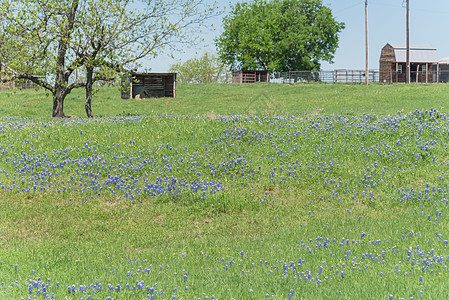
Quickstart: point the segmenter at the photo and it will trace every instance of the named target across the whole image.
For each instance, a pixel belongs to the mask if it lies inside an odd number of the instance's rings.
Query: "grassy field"
[[[0,92],[0,236],[0,297],[7,299],[305,299],[440,299],[449,297],[448,186],[446,179],[449,172],[449,85],[337,85],[323,84],[299,85],[251,85],[180,85],[177,99],[120,100],[116,88],[99,88],[92,102],[97,118],[50,119],[51,99],[42,91]],[[84,116],[82,90],[68,97],[65,103],[65,114]]]
[[[204,84],[206,85],[178,85],[177,98],[168,98],[122,101],[118,87],[105,87],[97,89],[92,103],[93,111],[98,117],[106,116],[155,115],[168,113],[183,115],[194,115],[217,114],[223,115],[236,114],[250,114],[262,116],[285,115],[293,114],[306,115],[318,112],[328,114],[342,113],[349,114],[375,113],[380,114],[395,114],[399,111],[427,110],[432,107],[440,111],[449,111],[449,85],[445,84],[380,85],[376,84],[368,86],[353,84],[349,85],[343,84],[267,84],[245,85]],[[51,116],[52,102],[51,96],[43,90],[0,92],[0,115],[38,118]],[[81,117],[85,117],[84,104],[84,91],[80,89],[73,92],[66,98],[64,110],[66,114]]]

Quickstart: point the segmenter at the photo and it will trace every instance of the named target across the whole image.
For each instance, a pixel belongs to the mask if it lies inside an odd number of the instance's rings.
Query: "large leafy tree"
[[[251,2],[238,3],[234,6],[230,14],[223,19],[224,31],[216,41],[219,57],[230,66],[232,70],[245,69],[265,69],[275,72],[282,72],[290,70],[319,70],[321,61],[332,62],[339,40],[339,34],[344,28],[344,24],[335,20],[330,9],[322,4],[320,0],[255,0]]]
[[[50,91],[53,96],[53,117],[64,117],[63,105],[65,97],[75,88],[86,87],[86,114],[92,116],[91,104],[93,83],[97,80],[113,79],[100,71],[106,68],[116,71],[123,71],[131,65],[135,67],[140,59],[155,56],[167,46],[172,47],[186,41],[194,43],[197,30],[204,20],[215,14],[212,4],[203,0],[146,0],[142,1],[116,0],[0,0],[0,11],[2,30],[0,41],[4,46],[5,51],[0,51],[0,61],[7,58],[10,65],[16,66],[16,72],[0,80],[2,82],[14,80],[27,79]],[[86,82],[74,82],[69,78],[77,69],[82,69],[86,74]],[[26,66],[30,62],[36,63],[39,68]],[[43,76],[36,76],[35,69],[39,69]],[[21,53],[15,57],[11,57],[10,53]]]
[[[35,1],[22,0],[18,1],[1,1],[0,13],[3,17],[5,25],[3,35],[6,40],[14,40],[15,44],[7,44],[9,52],[20,52],[20,56],[10,61],[10,65],[16,66],[16,73],[10,74],[2,82],[20,79],[27,79],[48,90],[53,94],[53,117],[63,117],[63,102],[65,98],[77,84],[68,84],[69,77],[75,69],[79,67],[79,62],[75,59],[70,60],[69,45],[73,39],[73,30],[75,26],[77,13],[80,1]],[[30,62],[44,66],[44,77],[37,77],[33,69],[26,66]]]

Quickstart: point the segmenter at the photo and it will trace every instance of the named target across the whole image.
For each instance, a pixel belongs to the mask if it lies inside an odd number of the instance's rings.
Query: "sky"
[[[340,42],[332,64],[322,62],[321,70],[348,69],[354,69],[361,70],[365,68],[365,0],[322,0],[322,3],[331,9],[336,20],[345,23],[346,28],[340,33]],[[405,0],[368,0],[368,9],[369,69],[379,70],[379,58],[382,47],[389,43],[406,43],[406,5]],[[440,59],[449,57],[449,39],[448,35],[449,27],[449,0],[410,0],[410,44],[430,44],[436,48]],[[243,0],[218,0],[217,3],[224,12],[223,15],[207,21],[215,26],[215,31],[204,32],[204,41],[195,47],[184,51],[174,53],[174,58],[162,53],[157,58],[145,61],[144,66],[154,72],[167,72],[171,64],[185,61],[190,58],[199,56],[205,52],[215,52],[214,39],[222,33],[222,18],[230,12],[231,6]]]

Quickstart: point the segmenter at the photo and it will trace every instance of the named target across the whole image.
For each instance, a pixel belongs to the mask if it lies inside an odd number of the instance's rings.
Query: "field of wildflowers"
[[[343,112],[339,113],[241,114],[155,114],[88,119],[78,118],[59,120],[40,118],[2,117],[0,121],[0,298],[11,299],[352,299],[440,299],[449,297],[448,191],[449,157],[449,114],[430,108],[386,114]]]

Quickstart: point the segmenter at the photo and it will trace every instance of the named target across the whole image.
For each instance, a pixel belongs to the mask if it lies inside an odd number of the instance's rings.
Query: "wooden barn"
[[[176,98],[176,73],[145,73],[131,72],[131,73],[122,77],[122,91],[121,98],[124,99],[146,98],[163,97],[167,97]]]
[[[391,44],[389,43],[382,48],[379,64],[380,62],[379,73],[379,82],[387,82],[391,83],[400,82],[406,82],[406,46],[399,44]],[[415,44],[410,46],[410,82],[420,82],[425,83],[433,81],[432,73],[432,69],[435,64],[438,64],[438,57],[436,48],[427,44]]]
[[[241,71],[233,72],[232,75],[232,83],[248,83],[265,82],[269,82],[270,80],[270,75],[268,70],[239,70]]]

